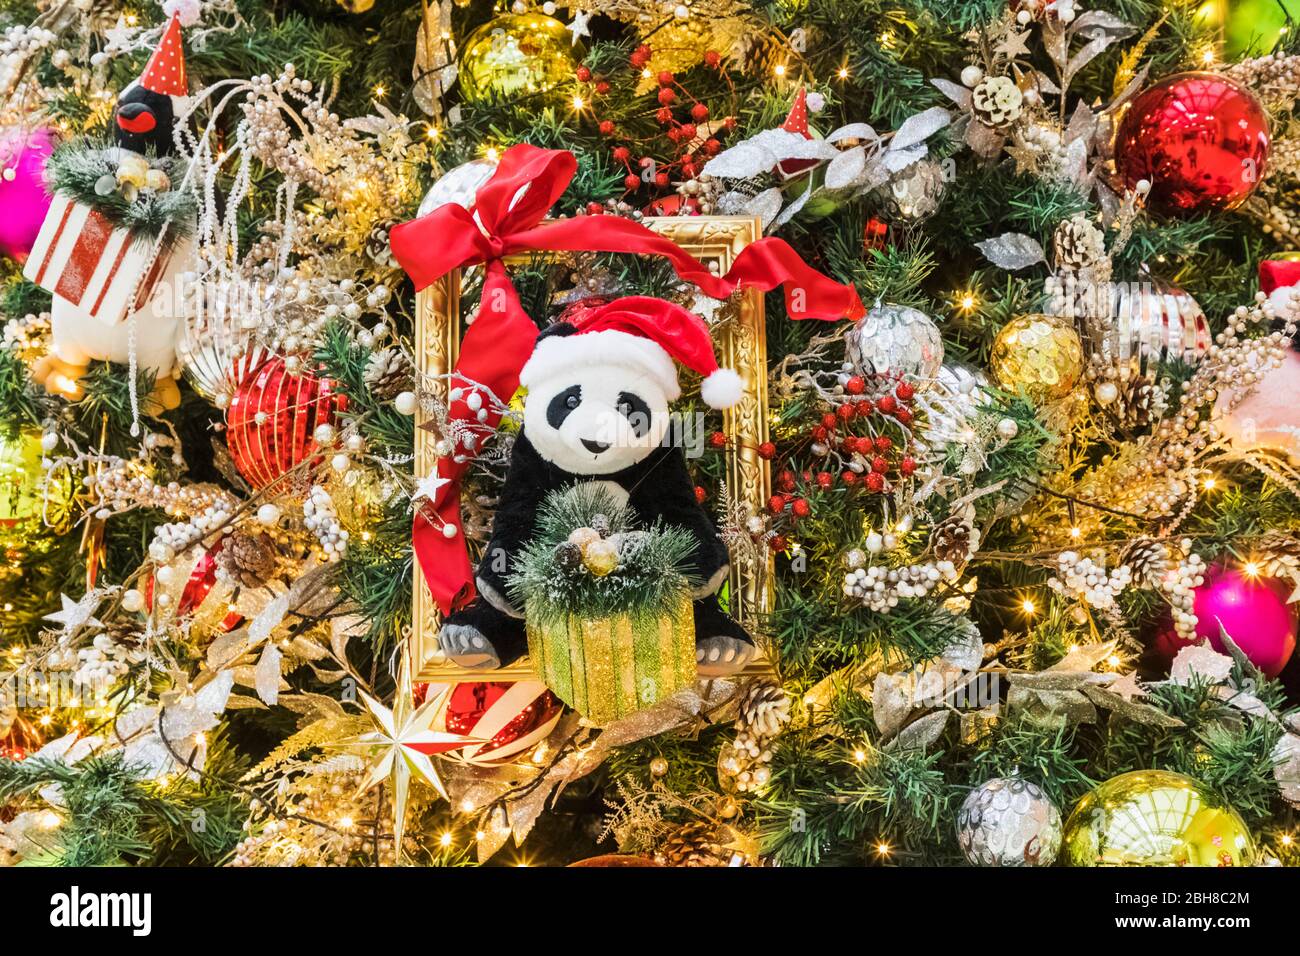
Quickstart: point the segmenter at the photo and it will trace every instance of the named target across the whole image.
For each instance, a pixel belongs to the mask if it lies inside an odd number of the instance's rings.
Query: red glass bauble
[[[1135,97],[1117,131],[1114,147],[1116,169],[1125,187],[1132,189],[1141,179],[1151,182],[1147,205],[1161,212],[1187,215],[1233,208],[1245,200],[1263,178],[1271,141],[1268,116],[1256,97],[1243,86],[1218,74],[1194,72],[1175,75],[1147,88]]]
[[[262,487],[282,476],[297,465],[313,456],[317,446],[314,436],[317,425],[333,423],[335,409],[341,407],[341,397],[333,395],[330,381],[308,373],[289,373],[283,358],[277,356],[269,359],[244,378],[233,395],[227,414],[227,441],[236,469],[255,487]]]
[[[450,755],[478,764],[503,763],[515,758],[545,737],[558,719],[563,709],[563,703],[538,681],[518,682],[475,682],[456,685],[447,700],[441,722],[448,732],[483,738],[488,742]]]

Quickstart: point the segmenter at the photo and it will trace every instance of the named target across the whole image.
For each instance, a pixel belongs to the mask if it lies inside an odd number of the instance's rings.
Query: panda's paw
[[[732,636],[719,634],[707,637],[697,637],[696,645],[697,668],[699,676],[708,678],[730,676],[740,672],[754,658],[756,651],[754,644],[747,640]]]
[[[459,666],[472,669],[496,669],[502,666],[500,655],[490,641],[472,624],[445,623],[439,633],[439,645],[449,661]]]

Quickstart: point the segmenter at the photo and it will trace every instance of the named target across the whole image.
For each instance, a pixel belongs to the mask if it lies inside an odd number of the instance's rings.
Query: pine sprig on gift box
[[[164,190],[141,189],[131,202],[117,189],[102,195],[95,186],[105,177],[115,177],[118,166],[117,159],[100,144],[90,146],[79,142],[67,144],[56,149],[46,162],[47,181],[52,192],[99,211],[116,227],[129,229],[137,236],[152,238],[164,235],[164,241],[170,243],[187,236],[194,227],[197,205],[191,191],[179,189],[185,168],[174,157],[149,157],[150,168],[162,170],[167,176],[172,187]]]
[[[543,620],[569,616],[602,617],[617,613],[665,614],[674,611],[694,583],[683,568],[695,548],[694,539],[686,530],[658,523],[647,530],[637,530],[632,510],[600,486],[585,483],[551,494],[539,512],[536,536],[520,555],[509,583],[512,598]],[[616,555],[617,565],[606,573],[589,571],[589,551],[577,543],[581,528],[599,535],[600,542]],[[579,553],[567,561],[562,553],[575,549]]]

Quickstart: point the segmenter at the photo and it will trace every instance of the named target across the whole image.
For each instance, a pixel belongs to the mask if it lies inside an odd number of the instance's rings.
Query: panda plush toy
[[[756,653],[747,631],[721,609],[716,594],[729,572],[729,556],[715,526],[697,500],[687,467],[681,431],[670,414],[670,404],[681,395],[674,359],[702,375],[701,398],[712,407],[725,409],[740,399],[742,382],[733,370],[718,369],[708,328],[700,318],[673,303],[646,297],[630,297],[614,301],[548,327],[540,336],[519,378],[526,390],[522,428],[516,437],[489,544],[475,575],[477,598],[445,619],[440,632],[440,646],[450,660],[465,667],[496,668],[512,661],[527,650],[522,608],[511,605],[506,586],[520,551],[531,539],[540,505],[550,492],[581,482],[596,482],[629,505],[637,519],[647,525],[659,521],[687,529],[697,544],[688,570],[699,584],[693,596],[697,659],[701,676],[721,676],[739,671]]]

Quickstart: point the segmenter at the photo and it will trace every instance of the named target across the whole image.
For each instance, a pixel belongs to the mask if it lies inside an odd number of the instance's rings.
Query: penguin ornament
[[[104,172],[95,185],[95,194],[113,202],[114,210],[101,210],[77,200],[61,200],[57,175],[53,177],[55,200],[28,264],[27,277],[52,292],[50,352],[33,366],[33,376],[50,392],[75,401],[85,394],[80,381],[92,360],[131,364],[154,375],[155,386],[143,407],[151,414],[178,406],[176,343],[182,319],[182,274],[191,266],[193,248],[183,228],[165,227],[162,235],[143,235],[121,221],[121,211],[161,203],[192,217],[192,203],[172,188],[174,129],[188,94],[179,15],[173,14],[143,75],[120,94],[113,118],[114,147],[92,151],[85,158],[102,165]]]

